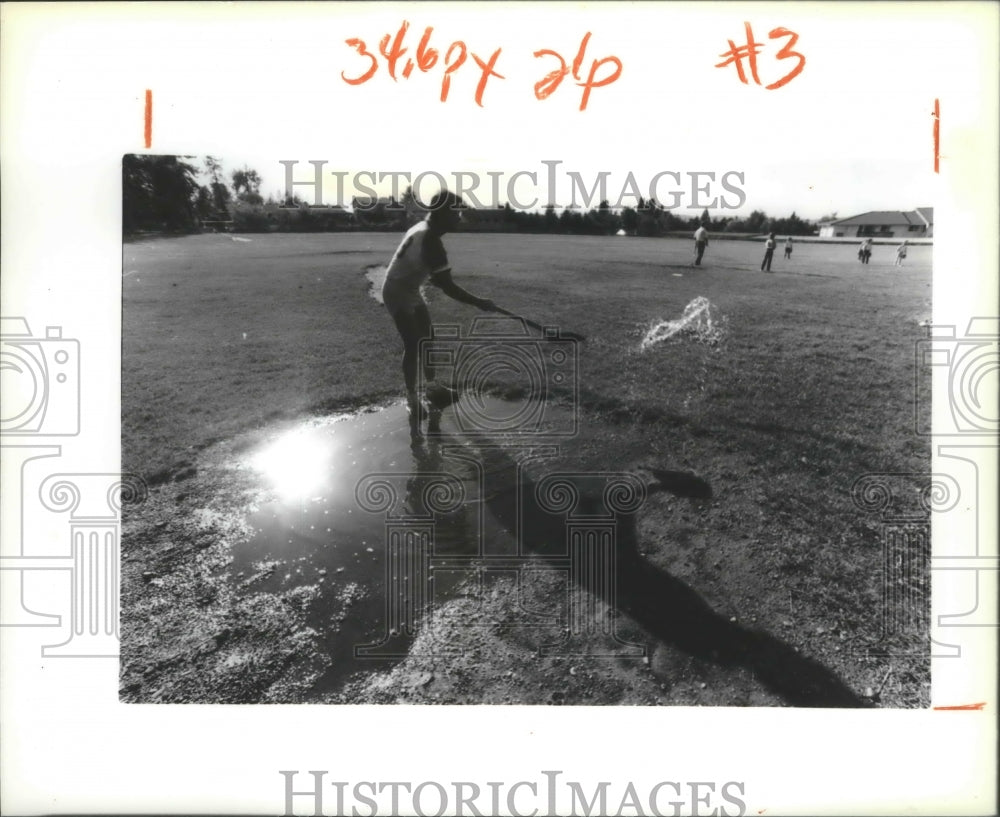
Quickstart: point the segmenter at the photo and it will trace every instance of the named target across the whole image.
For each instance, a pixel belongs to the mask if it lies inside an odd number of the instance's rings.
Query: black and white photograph
[[[3,600],[5,760],[12,813],[553,814],[984,813],[997,795],[980,771],[995,766],[997,347],[997,7],[985,4],[454,3],[391,3],[4,5]],[[176,790],[153,795],[141,755],[165,761]],[[108,735],[106,756],[70,763],[94,732]],[[62,740],[51,758],[25,729],[43,724]],[[110,762],[123,788],[102,782]]]
[[[647,201],[607,192],[615,180],[598,174],[599,201],[550,203],[537,211],[473,205],[442,172],[400,173],[401,192],[338,203],[320,199],[334,181],[322,163],[306,164],[308,183],[286,162],[292,185],[268,195],[257,169],[205,158],[130,154],[123,157],[123,472],[142,479],[145,501],[123,508],[122,697],[134,702],[499,704],[927,707],[930,700],[930,508],[946,501],[951,486],[930,476],[930,368],[915,365],[914,353],[931,320],[933,208],[887,209],[808,221],[795,213],[730,215],[719,202],[753,201],[738,172],[668,173]],[[717,205],[697,211],[659,203],[670,196]],[[794,251],[773,259],[777,235]]]

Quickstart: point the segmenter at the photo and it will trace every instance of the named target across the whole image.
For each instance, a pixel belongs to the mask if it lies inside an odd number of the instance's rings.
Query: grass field
[[[925,631],[881,638],[882,578],[879,519],[856,508],[850,487],[865,474],[927,474],[930,445],[914,433],[915,411],[929,408],[929,382],[914,370],[914,346],[931,311],[931,247],[913,247],[902,269],[892,267],[893,248],[877,246],[870,266],[858,265],[853,245],[797,244],[790,262],[777,255],[770,275],[759,272],[762,244],[742,241],[714,242],[696,269],[690,240],[461,234],[445,237],[457,283],[529,318],[588,336],[579,349],[579,435],[564,445],[563,464],[576,469],[629,471],[642,465],[691,472],[712,486],[710,502],[652,497],[638,524],[644,558],[720,614],[769,634],[834,673],[862,699],[889,706],[923,706],[929,701],[929,662],[895,655],[923,642]],[[127,242],[123,251],[123,470],[143,476],[152,488],[149,503],[125,519],[123,586],[123,696],[136,700],[227,700],[221,680],[192,691],[177,680],[240,641],[231,626],[208,653],[185,637],[185,620],[211,614],[213,627],[251,602],[209,587],[226,559],[224,536],[184,533],[183,522],[227,490],[198,480],[212,447],[301,418],[400,400],[399,342],[386,311],[369,296],[365,270],[390,258],[400,234],[316,235],[200,236]],[[682,661],[672,651],[655,653],[651,666],[603,676],[588,693],[574,676],[561,700],[570,703],[782,703],[781,697],[755,692],[753,677],[706,675],[711,656]],[[287,603],[280,626],[296,636],[279,659],[261,658],[261,680],[238,700],[317,700],[307,680],[325,663]],[[722,337],[710,344],[682,334],[640,352],[640,340],[654,322],[679,318],[687,303],[707,297]],[[436,701],[491,701],[488,671],[466,666],[464,683],[440,686]],[[435,322],[469,324],[474,312],[431,289],[429,299]],[[510,694],[514,703],[549,700],[525,687]],[[544,689],[555,670],[547,665],[531,682]],[[636,632],[654,642],[656,631],[639,617]],[[369,692],[357,691],[355,700],[401,700]],[[164,551],[164,525],[177,531]]]

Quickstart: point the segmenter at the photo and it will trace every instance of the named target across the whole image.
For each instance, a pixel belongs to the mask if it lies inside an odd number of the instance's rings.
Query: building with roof
[[[908,239],[931,238],[933,234],[933,208],[926,207],[908,211],[871,211],[847,218],[824,222],[819,225],[819,238],[835,238],[839,237],[852,238],[883,238]]]

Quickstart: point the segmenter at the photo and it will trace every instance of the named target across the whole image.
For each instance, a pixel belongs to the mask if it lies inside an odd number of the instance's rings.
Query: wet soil
[[[445,412],[441,433],[414,444],[408,432],[404,405],[395,404],[261,430],[213,446],[176,470],[124,519],[121,697],[124,701],[169,702],[479,703],[866,706],[875,703],[882,664],[871,658],[846,662],[849,628],[815,615],[757,618],[776,601],[757,594],[752,577],[766,586],[753,542],[713,542],[702,523],[718,509],[709,483],[690,471],[651,468],[635,457],[620,471],[603,470],[589,458],[586,433],[563,445],[511,434],[463,434],[461,402]],[[479,404],[477,411],[504,416],[502,401]]]

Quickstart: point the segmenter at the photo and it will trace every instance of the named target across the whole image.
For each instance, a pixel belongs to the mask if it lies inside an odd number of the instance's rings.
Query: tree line
[[[408,187],[398,202],[391,197],[374,201],[354,199],[351,212],[340,208],[312,207],[294,195],[281,200],[260,195],[261,176],[253,169],[245,166],[225,176],[219,159],[207,155],[198,166],[188,157],[127,154],[123,159],[123,234],[145,233],[178,234],[218,230],[241,232],[318,232],[372,230],[385,231],[404,230],[422,216],[424,210]],[[483,210],[470,208],[464,212],[462,230],[549,234],[659,236],[692,231],[702,225],[712,233],[737,235],[773,232],[783,235],[815,235],[816,225],[795,215],[776,219],[756,209],[746,217],[712,217],[708,210],[685,218],[652,199],[639,199],[637,206],[613,210],[605,199],[595,208],[558,210],[550,204],[540,212],[525,212],[506,206]]]
[[[256,171],[246,168],[232,172],[228,184],[224,180],[221,163],[210,155],[203,160],[207,182],[199,185],[200,170],[185,157],[126,154],[123,158],[122,167],[123,198],[122,221],[124,234],[144,232],[177,233],[200,232],[206,224],[230,222],[235,202],[252,204],[264,202],[258,191],[262,179]]]

